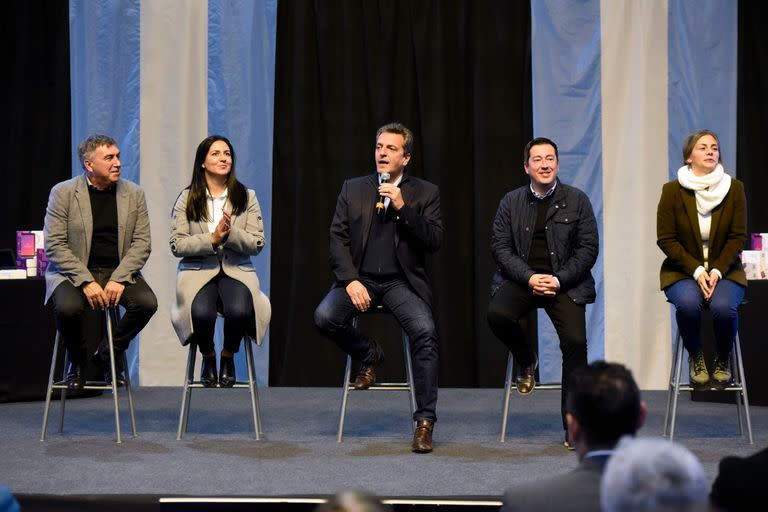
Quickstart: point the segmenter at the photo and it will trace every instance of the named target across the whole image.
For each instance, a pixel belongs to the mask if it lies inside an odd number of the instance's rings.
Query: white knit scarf
[[[721,164],[718,164],[712,172],[703,176],[696,176],[688,165],[681,167],[678,171],[678,180],[681,186],[695,192],[696,201],[698,213],[705,216],[709,214],[714,208],[720,204],[729,190],[731,183],[731,177],[724,170]]]

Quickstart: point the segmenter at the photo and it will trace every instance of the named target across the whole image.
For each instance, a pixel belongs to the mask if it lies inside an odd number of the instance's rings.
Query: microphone
[[[382,196],[380,194],[376,203],[376,208],[377,214],[381,214],[385,210],[385,206],[384,202],[385,198]],[[389,183],[390,179],[390,174],[386,172],[380,174],[380,183]]]

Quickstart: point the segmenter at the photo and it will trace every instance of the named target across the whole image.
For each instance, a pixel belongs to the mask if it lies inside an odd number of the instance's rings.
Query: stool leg
[[[110,357],[110,366],[112,378],[112,387],[114,407],[116,427],[116,441],[118,444],[122,443],[119,413],[119,406],[117,390],[118,379],[117,379],[113,339],[112,324],[110,314],[110,308],[105,308],[105,313],[107,333]]]
[[[63,429],[65,412],[67,389],[65,385],[60,391],[60,415],[59,428],[58,432],[63,434]],[[64,354],[64,363],[62,373],[62,382],[66,383],[67,367],[69,363],[69,356],[68,352],[65,347]]]
[[[402,331],[402,337],[407,379],[410,403],[411,419],[411,423],[412,431],[415,431],[415,421],[413,421],[413,416],[417,407],[416,403],[413,372],[412,365],[412,359],[409,339],[405,331]]]
[[[674,388],[673,384],[674,382],[675,371],[677,363],[677,351],[678,347],[677,344],[680,338],[679,329],[675,338],[675,343],[672,355],[672,363],[670,369],[667,403],[664,422],[663,433],[663,437],[666,437],[668,432],[669,420],[672,401],[672,395]]]
[[[191,390],[190,385],[194,380],[194,374],[196,354],[196,345],[190,342],[189,347],[187,365],[183,387],[182,401],[181,406],[178,426],[176,440],[181,440],[183,433],[186,433],[189,404],[191,397]]]
[[[670,424],[670,441],[674,441],[674,434],[675,430],[677,409],[679,394],[680,382],[682,370],[683,348],[679,331],[678,332],[676,347],[675,368],[672,405]]]
[[[342,442],[343,431],[346,412],[351,370],[351,356],[347,355],[346,366],[342,388],[342,398],[339,422],[337,438],[338,443]]]
[[[134,404],[132,394],[132,389],[130,377],[130,372],[128,366],[127,356],[123,350],[122,357],[122,363],[125,370],[125,386],[128,400],[131,423],[132,433],[132,437],[137,437],[137,433],[134,409]]]
[[[244,340],[245,345],[248,371],[249,386],[251,405],[255,436],[257,441],[260,440],[261,426],[258,401],[255,367],[253,359],[252,344],[250,338],[246,336]]]
[[[501,443],[505,443],[510,399],[512,385],[514,361],[512,353],[508,352],[508,357],[505,382],[503,403],[502,412],[502,417],[500,441]]]
[[[253,389],[254,393],[256,409],[256,414],[258,425],[258,430],[260,435],[264,434],[263,427],[262,429],[263,424],[260,409],[260,402],[257,376],[255,366],[255,361],[253,353],[253,345],[251,345],[250,363],[253,369],[254,381]],[[249,342],[253,341],[249,338],[247,338]]]
[[[742,415],[743,402],[741,392],[743,388],[740,377],[738,373],[738,366],[736,360],[735,348],[732,348],[730,356],[729,366],[732,375],[731,386],[734,390],[735,394],[735,403],[736,407],[738,428],[740,437],[744,437],[744,422]]]
[[[40,441],[45,441],[50,404],[53,390],[54,374],[60,339],[60,332],[57,330],[54,343],[53,352],[49,374],[43,420],[41,431]]]
[[[745,410],[745,417],[747,426],[749,445],[754,444],[753,439],[750,415],[746,381],[743,366],[742,354],[740,344],[740,339],[737,332],[737,334],[734,345],[736,363],[738,370],[738,376],[740,387],[740,393],[743,406]],[[739,417],[739,424],[741,429],[741,421]],[[737,394],[737,408],[739,397]]]

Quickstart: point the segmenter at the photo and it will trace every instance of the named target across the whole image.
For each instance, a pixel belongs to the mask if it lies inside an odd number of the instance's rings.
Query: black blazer
[[[426,254],[436,252],[442,243],[443,229],[438,186],[424,180],[405,174],[399,185],[405,205],[397,212],[395,241],[397,259],[404,272],[406,279],[420,297],[433,308],[432,293],[425,266]],[[378,193],[378,181],[376,173],[346,180],[342,185],[330,231],[330,264],[335,280],[334,286],[345,286],[351,281],[359,278],[359,272],[366,246]]]

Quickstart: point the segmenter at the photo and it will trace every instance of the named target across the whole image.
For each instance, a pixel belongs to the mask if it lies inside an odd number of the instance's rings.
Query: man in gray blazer
[[[620,438],[625,435],[634,435],[644,422],[647,406],[641,401],[638,387],[630,371],[622,365],[597,361],[577,371],[572,375],[568,397],[566,418],[569,435],[579,459],[579,465],[570,472],[516,486],[506,491],[502,511],[506,512],[519,511],[591,511],[600,510],[600,480],[607,461]]]
[[[115,140],[105,135],[91,135],[78,146],[78,154],[84,173],[54,186],[50,194],[45,217],[45,249],[48,260],[45,303],[52,302],[57,326],[69,355],[70,364],[67,369],[67,384],[72,389],[82,389],[85,382],[85,343],[82,332],[83,313],[89,308],[95,310],[120,305],[126,310],[113,332],[114,347],[117,352],[116,362],[122,362],[120,354],[147,323],[158,307],[156,297],[139,273],[151,251],[149,220],[144,193],[135,183],[120,179],[121,166],[119,149]],[[94,358],[105,370],[105,380],[110,380],[108,347],[102,342]],[[125,369],[117,368],[118,376]]]

